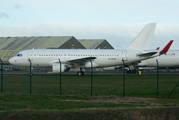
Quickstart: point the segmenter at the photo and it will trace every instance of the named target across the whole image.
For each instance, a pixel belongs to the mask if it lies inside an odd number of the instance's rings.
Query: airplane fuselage
[[[125,64],[128,64],[134,62],[142,60],[140,59],[145,59],[145,57],[140,57],[135,54],[139,53],[143,51],[133,50],[125,50],[127,49],[119,50],[98,50],[100,49],[92,50],[83,50],[75,49],[71,50],[67,49],[32,49],[30,50],[25,50],[20,52],[15,56],[10,59],[9,62],[14,65],[21,66],[29,66],[29,60],[27,59],[30,59],[32,63],[32,67],[52,67],[54,62],[59,62],[59,60],[62,61],[62,63],[67,65],[69,67],[73,67],[80,66],[80,68],[90,68],[91,66],[91,62],[88,60],[81,62],[85,64],[83,64],[76,62],[73,65],[72,62],[68,62],[68,61],[78,59],[82,59],[88,57],[94,57],[97,59],[93,59],[92,62],[93,67],[105,67],[109,66],[122,65],[124,59]],[[64,61],[66,62],[63,63],[63,60]]]

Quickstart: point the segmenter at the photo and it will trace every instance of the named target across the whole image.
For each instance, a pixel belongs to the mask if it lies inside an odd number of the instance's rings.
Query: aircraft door
[[[33,52],[28,52],[28,60],[29,58],[32,62],[33,60]]]
[[[42,66],[43,62],[43,54],[39,54],[39,57],[38,57],[36,62],[35,61],[35,58],[34,61],[35,63],[37,62],[37,66]]]
[[[127,51],[122,51],[122,59],[125,61],[127,61]]]

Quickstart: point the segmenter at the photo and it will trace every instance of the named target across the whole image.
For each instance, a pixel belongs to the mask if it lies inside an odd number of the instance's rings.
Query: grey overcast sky
[[[115,0],[45,0],[0,0],[0,37],[15,36],[73,36],[78,39],[107,39],[109,43],[117,49],[127,47],[144,27],[148,23],[153,22],[157,23],[157,24],[151,48],[154,49],[159,46],[162,48],[172,39],[174,42],[171,49],[179,49],[179,6],[178,8],[179,2],[178,0]]]

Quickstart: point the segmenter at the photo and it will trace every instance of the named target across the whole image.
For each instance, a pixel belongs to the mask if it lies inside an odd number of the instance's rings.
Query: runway
[[[123,72],[93,72],[92,74],[94,75],[123,75]],[[29,75],[30,72],[20,72],[22,71],[17,72],[13,72],[3,71],[3,74],[6,75],[10,74],[13,75]],[[57,73],[53,74],[55,73],[40,72],[33,72],[33,75],[59,75]],[[63,73],[60,74],[64,75],[77,75],[77,73],[75,72],[67,72]],[[159,74],[179,74],[179,72],[162,72],[160,73],[159,71]],[[149,73],[148,71],[148,73],[142,72],[141,75],[158,74],[154,72]],[[87,72],[83,75],[92,75],[90,74],[92,73]],[[130,74],[124,73],[127,75],[138,75],[136,74]],[[1,75],[1,71],[0,73]]]

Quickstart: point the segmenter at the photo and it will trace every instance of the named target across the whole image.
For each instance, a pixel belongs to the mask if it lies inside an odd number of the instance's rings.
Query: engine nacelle
[[[123,68],[123,66],[115,66],[111,67],[104,67],[103,70],[106,71],[114,71],[118,69]]]
[[[53,63],[52,72],[55,73],[60,73],[60,64],[58,63]],[[70,69],[66,67],[65,64],[61,64],[61,72],[65,72],[69,70]]]
[[[114,71],[115,69],[115,67],[106,67],[102,69],[105,71]]]

